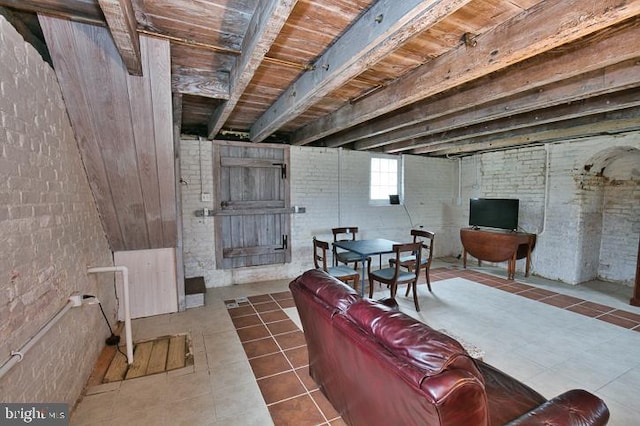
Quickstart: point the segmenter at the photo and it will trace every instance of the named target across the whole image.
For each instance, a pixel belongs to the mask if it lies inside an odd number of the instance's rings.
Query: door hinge
[[[275,249],[278,250],[286,250],[288,247],[288,235],[283,234],[282,237],[282,243],[281,247]]]
[[[287,167],[286,163],[272,163],[272,165],[276,166],[280,166],[281,170],[281,177],[282,179],[286,179],[287,177]]]

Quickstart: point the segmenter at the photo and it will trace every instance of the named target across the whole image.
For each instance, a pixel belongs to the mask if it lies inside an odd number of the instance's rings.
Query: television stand
[[[461,228],[460,233],[461,240],[463,247],[463,265],[466,269],[467,252],[480,261],[484,260],[492,262],[508,262],[508,279],[513,280],[515,275],[516,261],[518,259],[526,258],[526,269],[525,276],[529,276],[531,253],[535,245],[537,235],[528,233],[497,230],[492,230],[468,228]]]

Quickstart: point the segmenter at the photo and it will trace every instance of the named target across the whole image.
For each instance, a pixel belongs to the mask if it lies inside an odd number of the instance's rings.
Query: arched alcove
[[[585,276],[632,286],[635,279],[638,253],[638,239],[640,235],[640,150],[632,147],[615,147],[600,151],[586,163],[579,183],[578,194],[580,198],[580,213],[585,243],[581,245],[583,251],[582,256]]]

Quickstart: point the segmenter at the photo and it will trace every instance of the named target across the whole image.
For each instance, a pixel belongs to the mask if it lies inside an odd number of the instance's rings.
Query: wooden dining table
[[[366,273],[366,261],[369,256],[387,254],[393,252],[393,245],[399,243],[391,240],[376,238],[378,239],[349,240],[333,242],[334,247],[340,248],[358,254],[362,265],[362,274],[360,287],[361,293],[361,297],[364,297],[364,293]]]

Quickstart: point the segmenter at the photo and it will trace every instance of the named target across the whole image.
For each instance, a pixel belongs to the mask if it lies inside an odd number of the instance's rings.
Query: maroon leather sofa
[[[536,391],[484,362],[471,358],[457,341],[400,312],[395,304],[363,299],[350,287],[320,270],[311,270],[292,281],[289,286],[303,325],[309,356],[309,373],[346,423],[353,425],[444,425],[448,426],[519,425],[606,425],[610,413],[603,401],[584,390],[571,390],[548,401]]]

